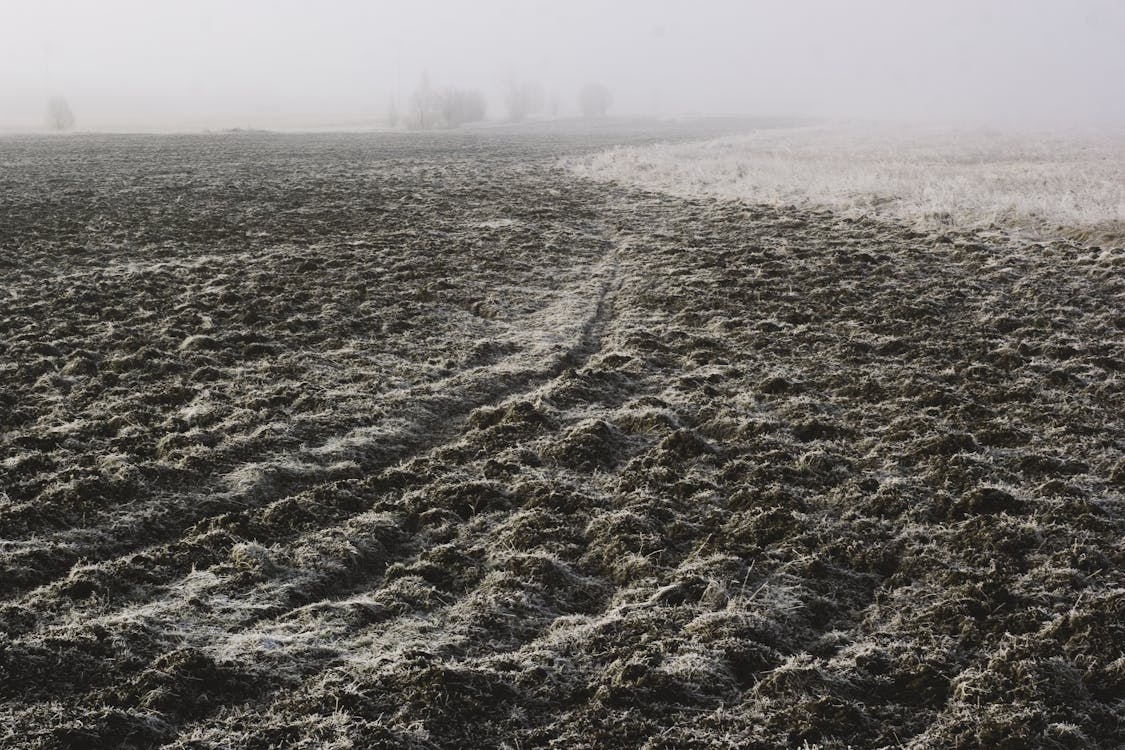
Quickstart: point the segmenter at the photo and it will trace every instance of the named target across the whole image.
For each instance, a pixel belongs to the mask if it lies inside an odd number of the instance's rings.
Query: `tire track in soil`
[[[536,650],[558,648],[556,636],[549,636],[546,631],[552,622],[561,622],[560,617],[579,613],[554,611],[537,627],[525,628],[510,642],[492,642],[482,651],[479,644],[456,634],[457,611],[472,609],[475,598],[487,601],[487,593],[479,595],[483,584],[479,582],[466,589],[447,590],[427,607],[388,617],[377,617],[369,626],[391,634],[382,639],[362,629],[349,644],[339,647],[340,654],[358,654],[408,650],[424,663],[444,663],[444,669],[456,671],[458,665],[469,665],[477,658],[503,659],[507,653],[518,659],[522,651],[536,655]],[[322,661],[323,669],[316,669],[279,688],[274,699],[254,700],[254,715],[283,717],[303,700],[313,700],[324,684],[338,684],[355,678],[354,669],[363,672],[363,657],[348,658],[343,666],[337,659],[326,656]],[[317,616],[332,619],[337,605],[358,606],[357,595],[374,593],[378,587],[364,591],[362,586],[347,591],[331,600],[322,600],[271,619],[277,626],[292,618],[302,619],[302,610],[313,610],[312,621],[301,621],[303,633],[328,632],[331,628],[317,628]],[[610,603],[606,601],[592,611],[580,610],[593,622],[620,622],[645,609],[657,613],[652,603]],[[184,729],[185,734],[207,737],[216,742],[243,727],[224,724],[208,733],[205,719]],[[226,655],[235,661],[254,660],[254,654],[246,652],[247,644],[243,641],[240,649]],[[260,637],[281,637],[282,629],[258,631]],[[606,578],[599,581],[596,587],[607,592],[615,586]],[[654,390],[652,383],[631,393],[634,398]],[[753,584],[759,592],[771,584],[768,576]],[[551,384],[546,384],[539,390],[543,397],[550,399]],[[445,639],[437,650],[431,645],[441,633]],[[866,601],[870,601],[875,585],[873,581],[867,588]],[[478,528],[476,535],[491,533]]]
[[[131,542],[127,536],[118,547],[98,552],[115,556],[81,569],[84,574],[99,575],[100,570],[139,555],[150,556],[167,549],[162,542],[152,543],[152,537],[172,537],[219,515],[225,516],[224,525],[239,529],[247,513],[268,513],[270,508],[328,481],[341,481],[373,474],[415,458],[455,439],[463,431],[465,419],[475,410],[495,404],[521,392],[538,387],[569,368],[579,368],[597,352],[601,336],[612,313],[612,296],[617,287],[619,270],[612,241],[604,238],[605,251],[590,266],[589,278],[597,280],[587,307],[593,310],[579,325],[573,342],[558,352],[548,345],[540,360],[521,352],[477,371],[456,374],[450,381],[469,381],[455,386],[441,382],[427,385],[425,390],[438,392],[429,402],[420,397],[406,396],[424,416],[396,433],[388,434],[370,459],[363,455],[360,465],[343,476],[332,476],[331,457],[316,448],[292,456],[270,456],[269,464],[295,463],[307,468],[304,473],[275,487],[266,479],[264,488],[225,495],[218,484],[198,492],[193,498],[173,497],[179,507],[210,509],[207,517],[163,528],[163,533],[154,533],[152,523],[142,518],[135,522],[147,529],[146,539]],[[8,602],[3,605],[20,611],[41,600],[43,595],[59,595],[58,583],[47,582],[46,589],[29,591],[22,600]],[[179,540],[172,555],[188,565],[192,552]],[[73,594],[63,590],[62,595],[83,598],[98,591],[80,582]],[[64,573],[74,574],[72,566],[87,555],[77,550],[70,555]],[[247,510],[241,497],[249,493],[267,499]],[[548,312],[539,316],[556,325],[562,320]],[[318,458],[320,471],[308,469],[311,456]],[[166,567],[168,574],[184,573],[187,569]],[[20,636],[21,631],[16,626],[9,629],[9,636]],[[562,297],[570,301],[577,294],[566,290]],[[340,436],[331,436],[323,443],[332,444]],[[44,624],[40,617],[35,624],[39,628]],[[127,571],[112,571],[116,576]]]
[[[425,388],[440,393],[432,398],[435,407],[419,407],[426,416],[400,432],[386,436],[391,447],[378,452],[375,460],[362,463],[358,473],[368,475],[410,460],[456,438],[470,413],[556,377],[567,368],[579,368],[597,351],[601,335],[612,312],[612,294],[620,285],[612,241],[605,240],[603,254],[592,263],[588,278],[600,279],[587,306],[593,309],[580,325],[575,340],[560,352],[551,350],[541,358],[547,362],[527,362],[528,354],[516,354],[478,371],[457,374],[449,380],[469,380],[460,393],[443,382],[433,383]],[[250,511],[259,512],[323,483],[325,479],[314,471],[286,483],[283,491],[263,491],[263,495],[276,497],[271,502]],[[152,554],[161,544],[147,544],[142,546],[127,546],[114,552],[125,558],[138,554]],[[38,598],[34,590],[23,601],[10,604],[22,609]],[[215,488],[209,488],[198,495],[199,500],[216,496]],[[233,526],[240,525],[235,511],[235,517],[226,517],[226,524]],[[240,508],[242,503],[233,503],[221,509],[230,516],[230,508]],[[553,318],[551,323],[560,324],[560,317],[547,314],[539,317]],[[97,567],[113,566],[114,559],[99,562]],[[576,296],[574,292],[566,291],[561,296],[568,299]],[[176,534],[179,527],[172,527],[168,535]],[[19,635],[17,629],[10,629],[9,635]],[[178,541],[178,554],[185,552]],[[505,373],[507,377],[496,377],[496,372]],[[422,440],[412,440],[412,436],[422,436]],[[185,503],[196,508],[199,503]]]
[[[614,242],[608,252],[611,271],[597,295],[594,312],[583,327],[581,336],[564,359],[562,368],[555,368],[551,377],[542,383],[532,384],[522,392],[512,392],[492,405],[499,406],[501,401],[517,402],[536,393],[549,394],[553,383],[563,376],[563,370],[580,370],[601,351],[603,337],[614,322],[614,295],[623,286]],[[280,613],[270,613],[267,619],[243,622],[225,636],[228,644],[242,643],[227,653],[245,653],[245,631],[252,627],[257,629],[257,638],[264,638],[270,624],[281,625],[294,618],[302,619],[302,612],[324,610],[331,619],[335,614],[334,609],[341,605],[354,606],[356,598],[373,593],[386,583],[381,576],[357,581],[351,576],[344,580],[345,585],[318,591],[315,600]],[[449,620],[451,611],[466,605],[481,588],[477,585],[467,590],[444,592],[449,596],[438,596],[436,606],[375,619],[367,624],[395,630],[393,649],[402,650],[404,642],[411,643],[411,632],[416,646],[424,651],[433,632],[441,632]],[[290,694],[314,683],[327,671],[340,669],[339,658],[325,657],[314,669],[295,667],[292,673],[299,676],[252,698],[258,713],[266,712],[290,699]],[[414,549],[397,561],[393,555],[379,565],[380,574],[393,564],[415,562],[428,550]],[[191,734],[194,727],[206,727],[208,717],[200,717],[192,725],[182,728],[181,735]],[[378,649],[373,643],[356,644],[354,651],[364,652]],[[407,489],[422,489],[438,480],[431,480]],[[517,650],[525,641],[507,646],[503,651]],[[454,444],[466,437],[460,433],[449,441]],[[316,627],[306,621],[301,624],[306,631]],[[337,649],[338,654],[352,651],[351,646]],[[371,636],[361,633],[355,637],[365,641]],[[222,652],[225,648],[211,643],[211,647]],[[440,452],[442,446],[435,446],[430,452]],[[489,650],[495,651],[498,644],[493,643]],[[462,641],[463,648],[472,645]],[[219,734],[230,731],[224,727]]]
[[[209,651],[221,650],[214,641],[238,640],[242,632],[261,624],[263,620],[277,621],[294,613],[284,593],[273,607],[255,601],[255,615],[236,610],[227,614],[234,619],[217,621],[213,614],[222,607],[212,608],[200,603],[208,598],[207,590],[214,590],[221,600],[237,596],[240,586],[228,580],[214,579],[201,586],[196,583],[198,574],[194,571],[180,583],[149,582],[154,594],[166,594],[159,600],[133,600],[123,609],[91,617],[82,627],[95,632],[118,628],[133,620],[159,621],[164,616],[177,621],[180,632],[196,632],[174,649],[162,652],[152,663],[157,664],[186,650],[207,646]],[[606,241],[606,252],[593,265],[592,278],[600,278],[591,301],[581,307],[593,310],[581,325],[575,341],[545,367],[499,391],[490,391],[493,400],[485,403],[468,403],[432,417],[428,424],[433,428],[423,431],[433,438],[424,445],[410,446],[410,452],[399,457],[398,463],[403,464],[426,453],[439,452],[444,445],[458,442],[463,436],[467,414],[544,389],[567,370],[581,369],[600,351],[602,339],[614,316],[614,297],[622,282],[614,241]],[[388,555],[373,562],[361,559],[361,568],[339,571],[336,578],[321,581],[312,589],[303,581],[303,599],[310,598],[314,601],[299,606],[332,605],[333,601],[370,587],[371,580],[364,584],[363,577],[380,574],[400,558],[393,547],[387,550]],[[52,629],[41,617],[34,633],[34,638],[48,640],[65,637],[72,626],[65,624]],[[320,535],[328,527],[306,530],[295,536],[278,535],[270,540],[275,545],[297,546],[303,537]],[[194,628],[187,628],[182,618],[173,615],[177,611],[203,610],[210,616]],[[330,519],[336,529],[341,529],[357,516]],[[295,671],[307,679],[319,672],[315,668],[309,675],[309,665],[304,665]],[[333,659],[313,659],[326,669],[331,667]],[[19,646],[21,633],[9,632],[12,643]],[[95,682],[91,700],[105,692]],[[419,550],[399,550],[400,554],[418,556]],[[426,617],[439,618],[441,611],[430,611]],[[299,490],[291,487],[283,501]],[[358,516],[372,515],[371,511],[359,511]],[[301,485],[312,486],[316,481],[310,480]],[[254,599],[253,591],[244,591]],[[214,710],[225,710],[219,704]],[[208,571],[198,571],[206,577]]]
[[[269,627],[302,616],[302,611],[333,609],[362,595],[373,593],[386,583],[383,574],[392,565],[416,562],[427,549],[393,549],[373,567],[349,572],[311,591],[301,588],[311,601],[277,612],[271,610],[263,613],[261,618],[253,617],[218,627],[223,636],[207,643],[207,649],[224,654],[228,660],[234,652],[245,654],[247,631],[256,630],[250,640],[264,638]],[[514,389],[489,404],[477,405],[477,409],[501,406],[504,401],[519,401],[538,392],[547,393],[566,370],[580,370],[601,351],[603,337],[614,320],[614,296],[623,284],[615,243],[610,241],[606,254],[599,263],[607,265],[609,270],[594,298],[593,312],[582,327],[580,336],[545,378],[526,381],[522,389]],[[441,631],[452,609],[463,606],[479,590],[478,586],[468,590],[437,597],[439,605],[425,610],[415,610],[395,616],[376,618],[367,624],[396,630],[394,648],[403,649],[403,640],[410,640],[405,631],[415,631],[415,644],[422,649],[428,642],[427,632]],[[258,695],[248,696],[261,712],[287,699],[288,694],[320,678],[324,671],[339,667],[339,657],[326,655],[313,666],[293,664],[293,675],[282,685],[265,688]],[[445,446],[463,441],[465,425],[463,420],[447,434],[442,445],[436,444],[418,453],[439,453]],[[403,492],[423,490],[436,480],[425,480],[402,487]],[[190,734],[194,725],[206,726],[207,716],[197,717],[192,725],[179,729],[180,735]],[[215,588],[222,590],[224,596],[230,596],[229,588],[222,589],[222,582],[216,582]],[[336,648],[335,653],[346,653],[352,648]],[[371,650],[373,645],[366,642],[360,650]],[[213,631],[217,624],[208,622],[208,629]],[[176,608],[180,603],[171,601],[169,608]],[[229,706],[217,706],[216,710],[228,710]],[[306,622],[302,624],[307,631],[311,626]],[[282,671],[275,666],[272,672]]]
[[[116,508],[105,511],[110,524],[101,528],[91,524],[81,531],[68,530],[60,532],[56,558],[44,558],[41,551],[35,561],[41,585],[54,577],[64,575],[80,559],[102,559],[111,555],[122,556],[144,549],[127,541],[141,537],[149,541],[175,537],[205,518],[238,511],[247,505],[246,493],[230,493],[223,486],[225,476],[184,477],[177,472],[167,477],[166,495],[160,495],[162,487],[159,478],[148,487],[159,495],[146,504],[151,510],[133,509],[126,515]],[[523,367],[521,355],[514,355],[477,371],[461,372],[441,382],[425,385],[420,394],[406,394],[400,402],[420,401],[426,417],[387,437],[383,446],[372,446],[374,456],[366,457],[361,467],[362,473],[369,473],[373,467],[394,463],[408,457],[411,451],[425,450],[427,437],[433,431],[440,433],[446,424],[463,417],[477,406],[503,397],[507,391],[519,390],[527,383],[550,376],[568,365],[586,344],[580,340],[572,348],[562,352],[549,352],[552,364],[544,371],[532,357],[530,367]],[[277,478],[279,486],[257,494],[268,497],[281,491],[296,492],[320,479],[283,476]],[[327,459],[322,455],[301,456],[314,472],[330,473]],[[185,498],[177,490],[187,480],[202,486],[192,498]],[[439,393],[442,389],[453,391],[459,388],[465,392],[455,396]],[[582,233],[586,230],[579,221],[568,228]],[[37,536],[40,549],[51,541]],[[500,182],[510,178],[506,173],[492,178]],[[120,516],[125,516],[129,526],[120,526]]]
[[[596,311],[584,328],[584,333],[575,350],[582,350],[582,356],[573,360],[579,368],[597,352],[605,330],[612,319],[611,307],[613,299],[603,291],[596,306]],[[425,610],[425,621],[418,621],[419,612],[410,613],[406,629],[418,631],[417,641],[423,646],[425,642],[424,632],[431,630],[441,631],[451,609],[463,606],[467,600],[471,600],[476,589],[472,589],[465,591],[452,592],[454,601]],[[320,673],[318,669],[309,674],[305,674],[309,665],[303,670],[295,666],[295,672],[302,674],[302,684],[306,683]],[[325,669],[336,668],[335,660],[327,657],[321,660]],[[381,622],[382,627],[392,627],[397,619],[401,621],[401,617]],[[252,619],[247,622],[239,623],[238,631],[257,622]],[[528,641],[513,643],[511,648],[518,649]],[[332,605],[323,598],[316,606]],[[357,650],[361,651],[371,648],[370,643],[362,649],[342,649],[346,651]],[[537,638],[538,634],[534,632],[527,635],[528,640]],[[292,692],[294,686],[288,685],[283,689],[287,693]],[[400,639],[409,637],[400,631],[395,637]],[[550,392],[550,384],[545,384],[541,390]],[[271,619],[276,620],[278,616],[271,613]],[[519,394],[513,394],[517,399]]]

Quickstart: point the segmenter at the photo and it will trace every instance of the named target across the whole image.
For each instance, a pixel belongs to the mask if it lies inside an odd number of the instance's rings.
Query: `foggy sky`
[[[523,0],[0,0],[0,128],[39,128],[48,95],[65,95],[84,129],[119,129],[363,125],[383,116],[393,95],[405,102],[424,69],[434,84],[478,88],[490,98],[490,116],[502,116],[501,93],[508,77],[537,81],[563,114],[575,114],[577,89],[587,81],[601,81],[615,93],[614,114],[732,114],[835,117],[1056,126],[1125,126],[1125,2],[1107,0]]]

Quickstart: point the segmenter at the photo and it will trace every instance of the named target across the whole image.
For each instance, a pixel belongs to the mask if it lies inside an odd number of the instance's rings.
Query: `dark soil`
[[[688,200],[581,181],[556,167],[557,156],[685,132],[497,132],[472,135],[122,137],[0,140],[0,747],[10,748],[859,748],[1118,748],[1125,745],[1125,252],[1059,242],[1024,245],[961,235],[926,236],[892,224],[715,200]]]

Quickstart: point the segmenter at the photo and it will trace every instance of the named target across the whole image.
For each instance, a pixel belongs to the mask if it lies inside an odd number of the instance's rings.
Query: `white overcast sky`
[[[586,81],[602,81],[615,92],[615,113],[792,115],[1028,124],[1054,126],[1125,126],[1125,0],[460,0],[0,0],[0,127],[38,126],[47,95],[65,95],[85,128],[252,126],[361,122],[380,117],[396,89],[405,98],[425,68],[435,84],[480,88],[499,114],[502,83],[510,76],[538,81],[564,114],[574,111],[577,89]]]

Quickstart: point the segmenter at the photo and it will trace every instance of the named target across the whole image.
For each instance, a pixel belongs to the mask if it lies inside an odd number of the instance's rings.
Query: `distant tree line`
[[[457,128],[464,124],[483,120],[487,113],[487,100],[479,90],[450,87],[437,88],[431,82],[428,73],[423,73],[414,91],[411,95],[405,112],[400,111],[397,100],[392,98],[388,108],[388,122],[393,127],[403,126],[409,129],[424,130]],[[504,91],[504,103],[507,119],[512,122],[519,122],[538,115],[543,111],[545,99],[543,90],[538,83],[509,76]],[[611,92],[602,84],[592,83],[581,88],[578,98],[579,110],[584,117],[605,117],[612,103]],[[557,117],[559,108],[557,97],[550,97],[549,102],[549,114]]]

